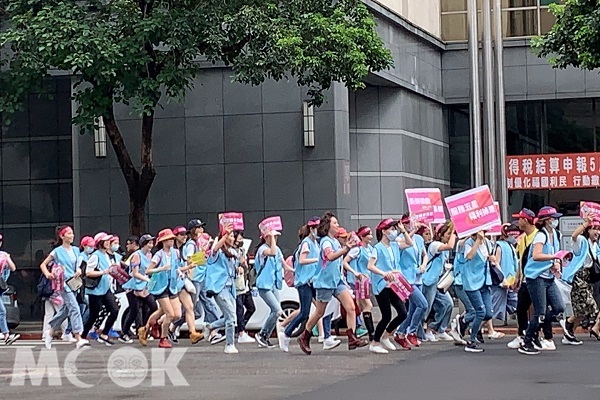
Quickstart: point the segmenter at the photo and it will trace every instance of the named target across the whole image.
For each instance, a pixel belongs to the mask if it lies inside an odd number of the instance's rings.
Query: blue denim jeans
[[[196,303],[195,310],[195,315],[203,315],[205,323],[212,323],[220,319],[222,314],[217,306],[216,299],[210,298],[207,295],[207,293],[204,287],[204,282],[193,282],[196,289],[198,295],[198,299]]]
[[[214,297],[215,302],[222,312],[224,317],[210,324],[211,329],[217,329],[225,327],[226,339],[226,345],[233,345],[235,340],[236,312],[236,300],[228,287],[226,287]]]
[[[328,339],[331,335],[332,323],[333,314],[329,314],[329,315],[323,317],[322,319],[323,327],[324,339]]]
[[[84,328],[80,308],[75,295],[73,292],[62,291],[61,294],[64,302],[61,308],[48,323],[53,331],[58,330],[62,323],[68,318],[72,326],[72,332],[76,334],[81,334]]]
[[[425,285],[424,284],[422,292],[427,301],[428,306],[423,318],[427,318],[432,308],[435,310],[435,315],[434,322],[428,325],[434,332],[444,332],[448,326],[450,322],[453,306],[453,300],[449,293],[441,293],[437,288],[437,284],[429,286]]]
[[[464,318],[465,320],[469,319],[471,322],[475,316],[475,310],[470,301],[462,285],[454,285],[454,291],[456,295],[460,302],[464,305],[465,309],[465,313]]]
[[[483,321],[489,321],[492,317],[492,312],[491,295],[489,287],[484,286],[480,289],[475,291],[465,291],[466,294],[474,310],[474,316],[465,317],[465,322],[468,324],[472,322],[470,338],[470,342],[475,342],[480,328]]]
[[[85,304],[79,303],[80,312],[82,317],[82,322],[84,326],[89,317],[89,308],[87,304]],[[67,328],[64,333],[71,334],[73,330],[71,321],[69,320]]]
[[[564,306],[563,301],[554,279],[538,278],[534,279],[526,279],[528,289],[534,309],[534,314],[529,322],[524,339],[525,344],[531,345],[534,337],[539,330],[541,325],[543,325],[545,339],[549,340],[553,338],[551,326],[552,321],[556,315],[561,314],[564,310]]]
[[[298,314],[288,325],[285,330],[285,335],[288,337],[292,337],[293,331],[304,322],[307,321],[310,315],[310,310],[312,302],[314,295],[314,290],[310,284],[305,284],[298,287],[297,288],[300,304],[300,309]]]
[[[6,308],[2,300],[2,295],[0,295],[0,333],[9,333],[9,331],[7,323],[7,313]]]
[[[270,309],[270,313],[265,322],[260,332],[261,335],[266,338],[269,338],[276,326],[277,320],[279,315],[282,311],[279,298],[279,294],[278,290],[274,289],[271,290],[259,289],[259,294],[266,304]]]
[[[423,321],[426,316],[425,313],[427,311],[428,305],[427,300],[417,285],[412,285],[413,289],[413,292],[408,299],[409,303],[408,313],[406,319],[402,322],[397,330],[397,333],[404,334],[411,334],[417,332]]]

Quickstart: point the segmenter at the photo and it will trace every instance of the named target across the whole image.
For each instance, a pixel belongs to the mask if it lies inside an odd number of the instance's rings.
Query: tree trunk
[[[146,202],[144,201],[140,202],[141,198],[140,200],[134,193],[133,197],[130,190],[130,203],[129,226],[130,234],[140,236],[146,233],[145,216],[145,208]]]

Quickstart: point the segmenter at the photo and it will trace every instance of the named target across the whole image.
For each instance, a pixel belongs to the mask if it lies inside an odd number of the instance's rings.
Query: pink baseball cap
[[[81,239],[80,245],[84,247],[94,247],[96,243],[95,242],[94,238],[93,238],[89,236],[86,236]]]
[[[94,236],[94,241],[96,246],[101,242],[108,241],[112,239],[114,237],[104,232],[100,232]]]
[[[181,226],[178,226],[173,229],[173,233],[174,235],[187,234],[187,229],[185,227]]]
[[[553,207],[549,206],[545,206],[540,209],[537,216],[538,219],[551,218],[559,218],[563,216],[563,214],[562,213],[558,213],[556,209]]]

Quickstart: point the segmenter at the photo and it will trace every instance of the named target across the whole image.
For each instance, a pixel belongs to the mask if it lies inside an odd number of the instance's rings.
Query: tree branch
[[[106,130],[106,131],[110,139],[118,161],[128,185],[131,186],[136,185],[139,180],[140,176],[133,163],[122,136],[115,119],[113,106],[111,105],[108,111],[108,116],[102,116]]]

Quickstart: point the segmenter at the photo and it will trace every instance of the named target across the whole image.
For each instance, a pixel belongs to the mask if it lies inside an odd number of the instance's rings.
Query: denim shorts
[[[348,287],[344,283],[340,283],[335,289],[321,289],[317,288],[315,297],[317,301],[327,303],[334,297],[338,297],[344,291],[348,290]]]

